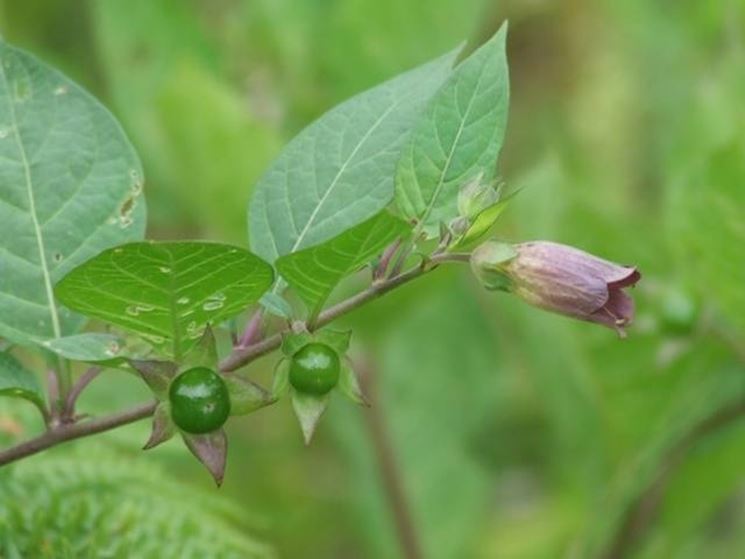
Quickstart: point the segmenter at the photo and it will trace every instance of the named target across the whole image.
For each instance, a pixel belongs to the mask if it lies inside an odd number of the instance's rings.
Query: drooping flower
[[[488,240],[472,253],[471,261],[474,272],[487,288],[512,292],[530,304],[543,309],[586,321],[598,323],[616,330],[622,336],[626,335],[624,328],[634,320],[634,301],[623,289],[636,285],[642,276],[636,267],[619,265],[570,246],[544,241],[529,242],[511,245]]]

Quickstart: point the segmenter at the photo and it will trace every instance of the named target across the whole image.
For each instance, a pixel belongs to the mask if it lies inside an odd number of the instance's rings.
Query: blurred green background
[[[253,184],[282,146],[306,124],[343,99],[468,40],[475,43],[491,35],[504,19],[510,19],[511,117],[500,173],[511,188],[524,188],[506,214],[498,233],[509,240],[546,239],[572,244],[610,259],[639,265],[645,277],[635,292],[639,314],[627,340],[619,341],[611,331],[542,313],[507,297],[483,292],[465,269],[443,269],[355,313],[344,322],[355,329],[355,354],[367,362],[376,404],[372,415],[336,398],[311,447],[305,449],[287,401],[230,424],[230,459],[224,487],[216,492],[209,477],[176,441],[143,455],[138,449],[147,436],[147,422],[54,449],[0,471],[7,484],[0,501],[0,538],[23,543],[31,555],[0,547],[0,557],[213,557],[401,558],[396,519],[381,472],[381,432],[396,468],[424,558],[729,558],[745,556],[745,4],[742,0],[196,0],[0,1],[0,32],[90,89],[122,122],[145,163],[151,238],[205,238],[246,244],[245,210]],[[81,405],[99,413],[143,399],[143,388],[124,374],[110,371],[94,384]],[[6,444],[37,428],[24,406],[0,401],[0,443]],[[274,361],[270,357],[254,364],[256,377],[267,382]]]

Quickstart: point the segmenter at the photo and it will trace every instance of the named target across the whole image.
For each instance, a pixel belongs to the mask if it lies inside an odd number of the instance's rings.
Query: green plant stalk
[[[41,435],[0,451],[0,467],[28,456],[35,454],[64,442],[92,435],[134,422],[152,415],[157,405],[154,401],[115,414],[94,419],[75,422],[54,425]],[[308,326],[310,330],[318,329],[394,289],[432,271],[442,263],[461,262],[469,262],[470,254],[464,253],[436,254],[410,270],[371,285],[362,291],[320,313],[316,321]],[[256,359],[279,348],[284,334],[288,331],[290,327],[245,348],[235,348],[231,354],[220,363],[220,370],[224,372],[235,371]]]

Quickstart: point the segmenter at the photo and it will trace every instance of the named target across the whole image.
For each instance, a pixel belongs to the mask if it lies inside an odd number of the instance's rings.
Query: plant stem
[[[391,513],[393,517],[394,524],[403,555],[407,559],[419,559],[423,556],[420,541],[413,518],[405,490],[395,451],[377,395],[377,379],[374,369],[368,362],[361,368],[361,378],[366,396],[372,401],[378,403],[365,409],[364,414],[369,436],[376,458],[378,470]]]
[[[48,431],[37,437],[33,438],[0,452],[0,466],[5,465],[20,459],[37,453],[61,443],[106,431],[141,419],[152,415],[156,406],[155,402],[143,404],[128,410],[100,418],[69,424],[64,424]]]
[[[687,454],[701,439],[724,426],[745,416],[745,402],[740,401],[721,408],[696,424],[665,452],[658,465],[656,473],[650,482],[627,509],[607,548],[599,557],[606,559],[621,559],[630,555],[634,548],[654,524],[669,483],[675,471],[683,462]]]
[[[449,254],[445,253],[434,257],[429,261],[429,265],[420,265],[396,276],[369,287],[321,313],[312,325],[313,330],[320,328],[376,298],[400,286],[429,272],[441,263],[467,261],[468,255],[459,253]],[[237,348],[225,359],[220,363],[220,369],[225,372],[233,371],[278,348],[281,344],[283,331],[245,348]]]
[[[385,249],[377,265],[373,270],[373,282],[380,282],[386,275],[392,259],[402,244],[401,238],[399,237]]]
[[[245,330],[237,346],[241,348],[245,348],[251,345],[255,341],[260,330],[264,315],[264,309],[260,308],[253,314],[249,320]]]
[[[78,398],[82,392],[98,375],[102,371],[101,367],[94,366],[86,370],[72,387],[67,395],[62,415],[62,422],[67,423],[74,422],[75,414],[75,406]]]
[[[0,452],[0,467],[27,456],[35,454],[63,442],[105,431],[148,417],[154,412],[156,403],[147,403],[114,415],[55,426],[43,434]],[[376,298],[435,269],[440,263],[468,261],[468,254],[437,254],[414,268],[373,285],[321,313],[313,325],[314,329],[320,328]],[[289,332],[289,328],[244,348],[236,347],[230,355],[220,363],[220,370],[224,372],[233,371],[278,348],[281,343],[283,333]],[[73,397],[77,399],[79,393],[95,375],[92,375]]]

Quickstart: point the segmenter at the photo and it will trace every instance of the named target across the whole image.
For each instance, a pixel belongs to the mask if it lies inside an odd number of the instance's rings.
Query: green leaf
[[[45,402],[43,393],[37,379],[32,372],[28,371],[21,363],[8,353],[0,353],[0,395],[23,398],[34,404],[45,415]]]
[[[0,202],[0,335],[17,343],[34,343],[71,334],[82,324],[82,318],[55,306],[53,284],[72,268],[105,248],[144,236],[145,208],[142,198],[143,172],[136,154],[119,125],[109,112],[80,87],[30,55],[0,41]]]
[[[448,76],[454,58],[451,53],[354,97],[331,110],[299,134],[287,147],[258,183],[249,213],[250,245],[258,255],[271,262],[282,256],[329,239],[373,216],[387,206],[393,195],[393,175],[401,148],[427,101]]]
[[[410,228],[407,223],[384,211],[372,218],[319,245],[280,257],[276,263],[276,269],[306,304],[310,312],[311,316],[315,316],[338,283],[344,278],[374,258],[390,243],[408,232]]]
[[[415,128],[400,160],[396,175],[396,203],[405,217],[418,222],[420,228],[430,237],[436,235],[441,222],[447,223],[458,216],[457,201],[461,185],[483,173],[483,178],[488,181],[494,178],[497,160],[506,129],[509,98],[509,80],[505,48],[507,29],[506,23],[493,37],[458,66],[445,84],[432,99],[425,114]]]
[[[53,352],[69,360],[87,362],[110,362],[114,363],[131,356],[125,345],[125,341],[120,337],[112,334],[98,333],[85,333],[46,341],[43,345]]]
[[[91,317],[107,321],[141,335],[165,351],[170,351],[177,360],[198,341],[208,323],[217,323],[239,313],[256,302],[273,281],[273,273],[270,266],[249,252],[229,245],[198,242],[144,242],[130,244],[107,250],[71,272],[57,285],[56,294],[65,305]]]

